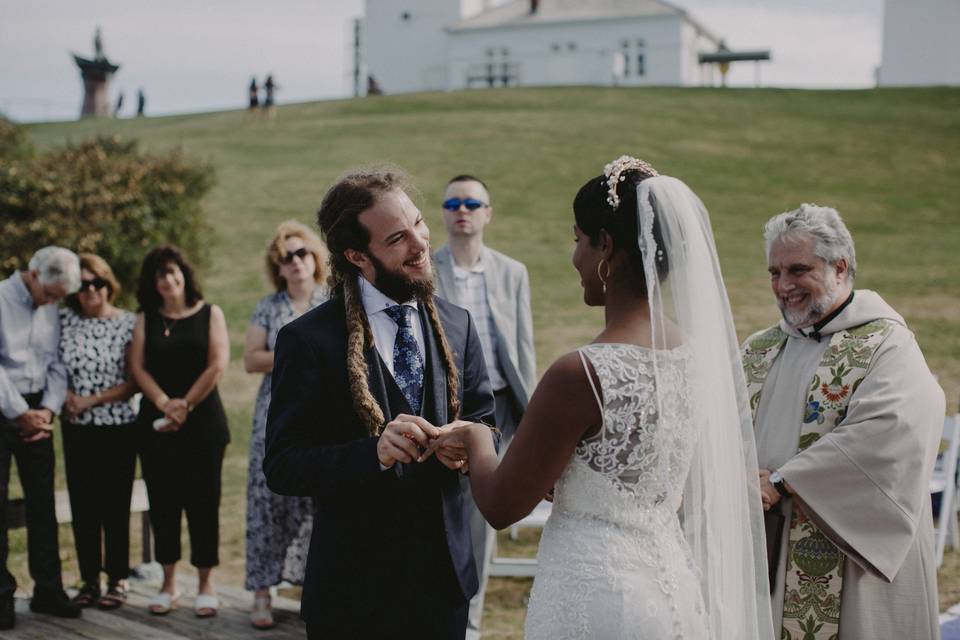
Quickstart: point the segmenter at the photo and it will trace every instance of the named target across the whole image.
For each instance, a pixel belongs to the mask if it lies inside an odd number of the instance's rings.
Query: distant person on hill
[[[937,581],[928,485],[937,455],[946,401],[904,319],[874,291],[854,288],[856,257],[853,239],[836,210],[804,203],[798,209],[776,215],[767,222],[763,234],[772,290],[782,316],[779,323],[746,339],[743,349],[743,362],[756,432],[761,491],[767,516],[768,550],[774,556],[771,564],[773,617],[778,638],[901,639],[939,637]]]
[[[113,117],[119,117],[123,105],[124,99],[124,95],[121,91],[118,96],[117,101],[113,113]]]
[[[328,299],[326,277],[327,252],[319,237],[301,222],[290,220],[280,224],[266,250],[266,271],[275,291],[260,299],[254,311],[245,337],[244,366],[248,373],[264,373],[255,404],[250,450],[247,489],[246,568],[245,588],[254,592],[254,603],[250,618],[255,629],[273,628],[270,588],[286,581],[302,585],[312,527],[313,508],[309,497],[281,496],[268,489],[262,467],[265,447],[265,434],[277,335],[281,327]]]
[[[145,94],[142,88],[138,89],[137,117],[141,117],[145,116]]]
[[[491,220],[493,212],[490,195],[483,180],[470,175],[459,175],[450,180],[443,195],[442,216],[450,240],[434,254],[434,264],[438,295],[470,311],[477,328],[490,381],[494,392],[496,411],[495,423],[502,433],[501,456],[509,444],[536,385],[536,365],[528,272],[523,264],[486,246],[484,242],[484,229]],[[471,534],[481,587],[470,603],[467,639],[479,638],[486,581],[486,566],[492,551],[495,533],[474,504],[472,493],[466,490],[464,497],[470,508]]]
[[[132,337],[130,364],[132,375],[143,393],[137,420],[141,444],[141,464],[149,498],[157,561],[164,567],[161,591],[152,598],[147,608],[155,616],[169,613],[177,602],[176,566],[181,557],[181,520],[186,512],[191,552],[190,563],[197,568],[199,578],[194,610],[197,617],[216,616],[219,605],[212,579],[212,568],[219,564],[219,513],[222,461],[230,436],[226,415],[216,385],[229,363],[229,339],[222,309],[205,301],[191,265],[175,247],[163,246],[153,249],[144,259],[139,278],[137,297],[140,308]]]
[[[368,75],[367,80],[367,96],[378,96],[383,94],[383,92],[375,78],[371,75]]]
[[[273,115],[275,103],[275,91],[280,87],[274,82],[272,74],[268,75],[264,83],[264,93],[265,95],[263,103],[263,108],[269,115]]]
[[[82,609],[70,601],[62,586],[54,492],[55,459],[52,435],[53,422],[67,395],[67,371],[58,356],[60,325],[57,303],[65,296],[77,291],[81,282],[79,260],[72,251],[50,245],[39,250],[31,257],[26,271],[19,271],[0,283],[0,630],[12,629],[15,623],[14,600],[16,580],[7,568],[8,540],[6,518],[11,458],[15,458],[25,497],[29,568],[34,584],[31,611],[65,617],[79,617]]]
[[[259,106],[259,89],[257,83],[256,78],[252,76],[248,90],[248,99],[249,97],[248,108],[251,110],[256,110]]]

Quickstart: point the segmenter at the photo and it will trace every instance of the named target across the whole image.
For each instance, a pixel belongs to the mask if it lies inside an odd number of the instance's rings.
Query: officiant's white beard
[[[778,298],[777,303],[785,322],[794,329],[799,329],[811,326],[826,316],[836,303],[837,293],[840,285],[833,279],[829,279],[824,283],[825,291],[821,296],[812,300],[803,310],[791,310]]]

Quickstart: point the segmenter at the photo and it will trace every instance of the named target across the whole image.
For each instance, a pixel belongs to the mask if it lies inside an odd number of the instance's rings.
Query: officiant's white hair
[[[852,283],[856,269],[856,260],[854,243],[851,235],[838,212],[833,208],[804,203],[797,209],[776,215],[767,222],[764,229],[765,249],[768,261],[772,244],[781,239],[796,239],[806,235],[816,238],[815,254],[830,264],[834,264],[841,259],[845,259],[848,265],[847,280]]]

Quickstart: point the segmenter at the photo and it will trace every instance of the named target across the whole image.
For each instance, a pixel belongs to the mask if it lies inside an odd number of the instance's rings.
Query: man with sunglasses
[[[80,608],[69,600],[62,586],[54,492],[53,420],[65,401],[67,390],[67,370],[58,357],[60,326],[57,302],[80,288],[80,261],[74,253],[61,247],[49,246],[38,250],[31,258],[26,271],[17,272],[0,283],[0,630],[13,628],[15,621],[13,596],[17,586],[15,578],[7,569],[8,537],[6,520],[11,457],[15,458],[27,505],[26,514],[30,574],[35,583],[30,607],[32,611],[63,617],[80,617]]]
[[[474,318],[482,346],[488,374],[494,391],[496,407],[496,425],[503,432],[501,454],[510,441],[536,383],[536,367],[528,273],[522,263],[485,246],[482,233],[494,214],[489,194],[484,181],[470,175],[459,175],[448,181],[442,201],[443,219],[449,236],[448,243],[436,252],[434,258],[438,295],[467,309]],[[464,493],[471,508],[471,531],[480,577],[480,590],[470,603],[467,638],[478,638],[486,583],[486,567],[493,547],[494,533],[473,503],[472,495],[468,490]]]

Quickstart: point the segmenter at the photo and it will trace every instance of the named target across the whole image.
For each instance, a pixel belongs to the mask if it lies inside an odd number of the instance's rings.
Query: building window
[[[645,41],[641,39],[640,39],[636,41],[636,44],[637,48],[641,49],[645,47]]]
[[[400,17],[402,21],[409,21],[412,17],[411,13],[409,11],[405,11],[401,13]]]
[[[569,42],[567,46],[568,50],[571,51],[576,51],[577,49],[577,44],[574,42]]]
[[[630,73],[630,59],[629,42],[625,40],[622,43],[623,55],[622,53],[623,63],[623,77],[629,77]]]
[[[558,52],[562,49],[560,43],[555,42],[551,44],[551,50],[554,52]]]
[[[645,54],[641,52],[637,56],[637,68],[636,75],[641,77],[645,75]]]

